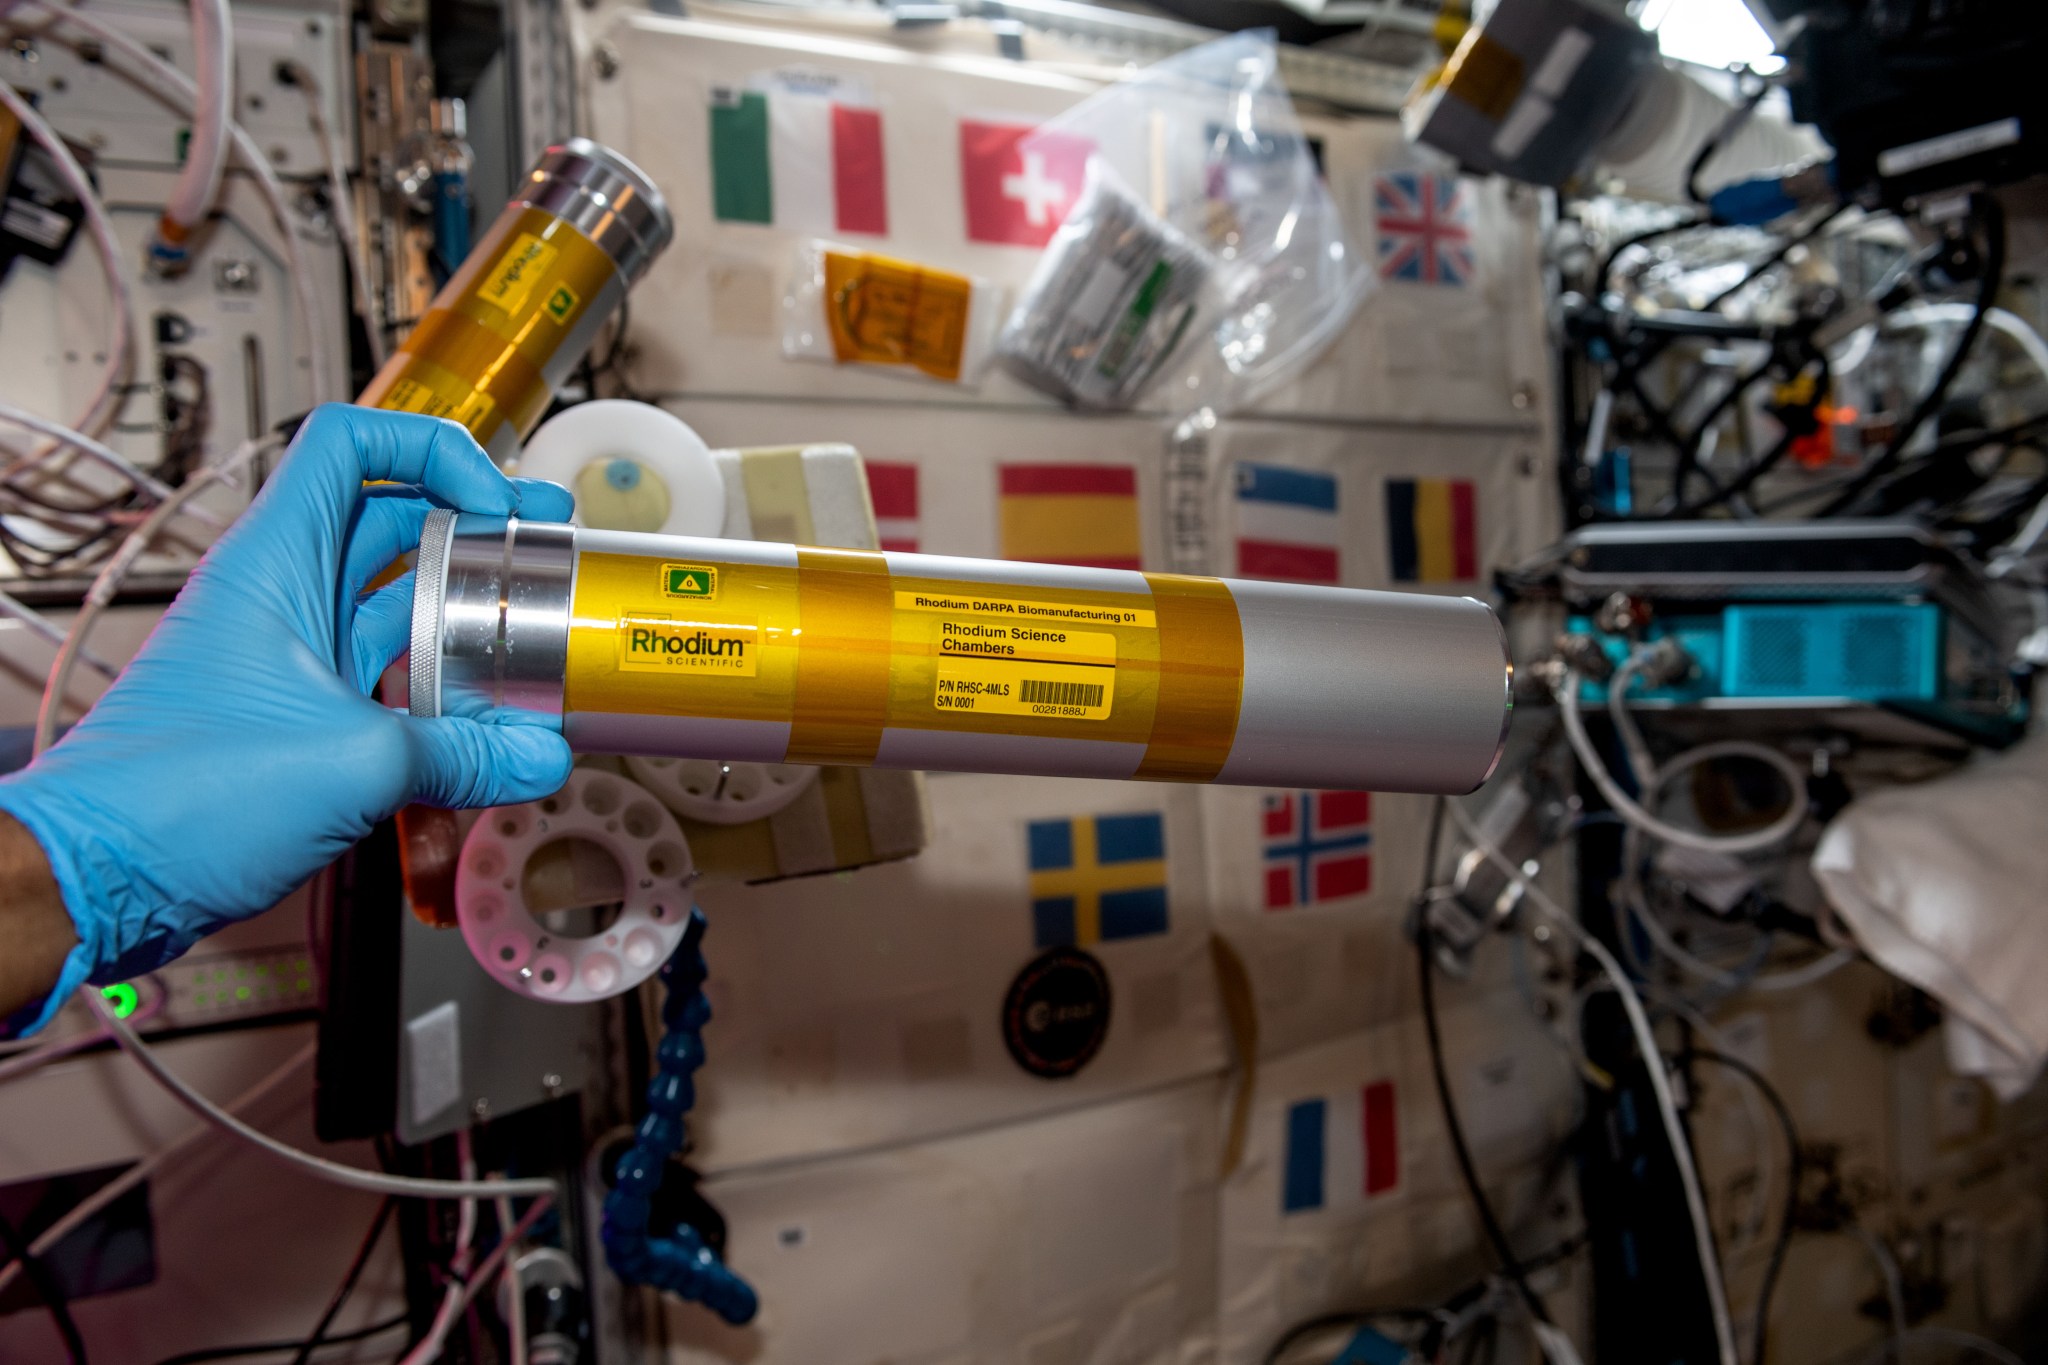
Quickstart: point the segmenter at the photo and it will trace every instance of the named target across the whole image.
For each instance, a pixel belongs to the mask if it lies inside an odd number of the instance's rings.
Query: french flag
[[[1282,1214],[1351,1207],[1397,1190],[1400,1184],[1400,1160],[1395,1083],[1381,1079],[1331,1096],[1302,1099],[1289,1105],[1284,1112],[1282,1194]]]
[[[1236,464],[1237,574],[1241,577],[1336,585],[1340,582],[1338,494],[1337,479],[1331,474],[1277,465],[1242,462]]]

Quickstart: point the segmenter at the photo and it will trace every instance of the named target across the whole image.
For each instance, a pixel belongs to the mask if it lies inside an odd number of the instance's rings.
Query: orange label
[[[828,251],[824,253],[826,312],[837,361],[910,366],[935,378],[956,383],[960,377],[972,291],[970,278],[880,256]]]

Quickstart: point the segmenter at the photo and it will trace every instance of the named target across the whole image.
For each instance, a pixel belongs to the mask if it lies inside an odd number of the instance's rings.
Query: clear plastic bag
[[[997,344],[1005,364],[1025,382],[1079,407],[1126,409],[1154,394],[1172,412],[1239,410],[1299,371],[1334,339],[1377,278],[1348,240],[1278,74],[1278,52],[1268,32],[1220,39],[1154,65],[1036,129],[1018,145],[1028,155],[1035,139],[1087,139],[1092,145],[1087,186],[1048,246]]]
[[[971,385],[978,380],[992,356],[1005,291],[990,281],[812,239],[801,244],[784,301],[783,351],[786,358],[883,367],[944,382]]]

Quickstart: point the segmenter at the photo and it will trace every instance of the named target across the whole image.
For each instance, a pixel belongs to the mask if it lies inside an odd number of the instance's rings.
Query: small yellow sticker
[[[476,297],[511,314],[520,313],[534,289],[559,256],[559,249],[531,233],[521,233],[488,273],[476,291]],[[571,294],[570,307],[575,302]]]
[[[706,622],[646,616],[622,617],[618,629],[620,670],[634,672],[680,672],[755,677],[758,669],[759,633],[756,623]]]
[[[691,564],[663,563],[662,568],[663,591],[667,596],[711,601],[717,597],[718,571],[714,566]]]

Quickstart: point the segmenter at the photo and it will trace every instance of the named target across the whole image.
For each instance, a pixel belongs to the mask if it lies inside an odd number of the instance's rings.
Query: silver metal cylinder
[[[585,138],[574,137],[548,148],[520,188],[515,191],[511,203],[540,209],[563,219],[610,255],[628,285],[635,283],[673,238],[673,219],[658,188],[636,165],[619,153]]]
[[[411,651],[411,713],[539,722],[558,728],[579,751],[699,758],[1457,794],[1478,788],[1497,764],[1512,713],[1512,665],[1501,623],[1483,603],[1462,598],[601,531],[440,512],[430,517],[420,551]]]

